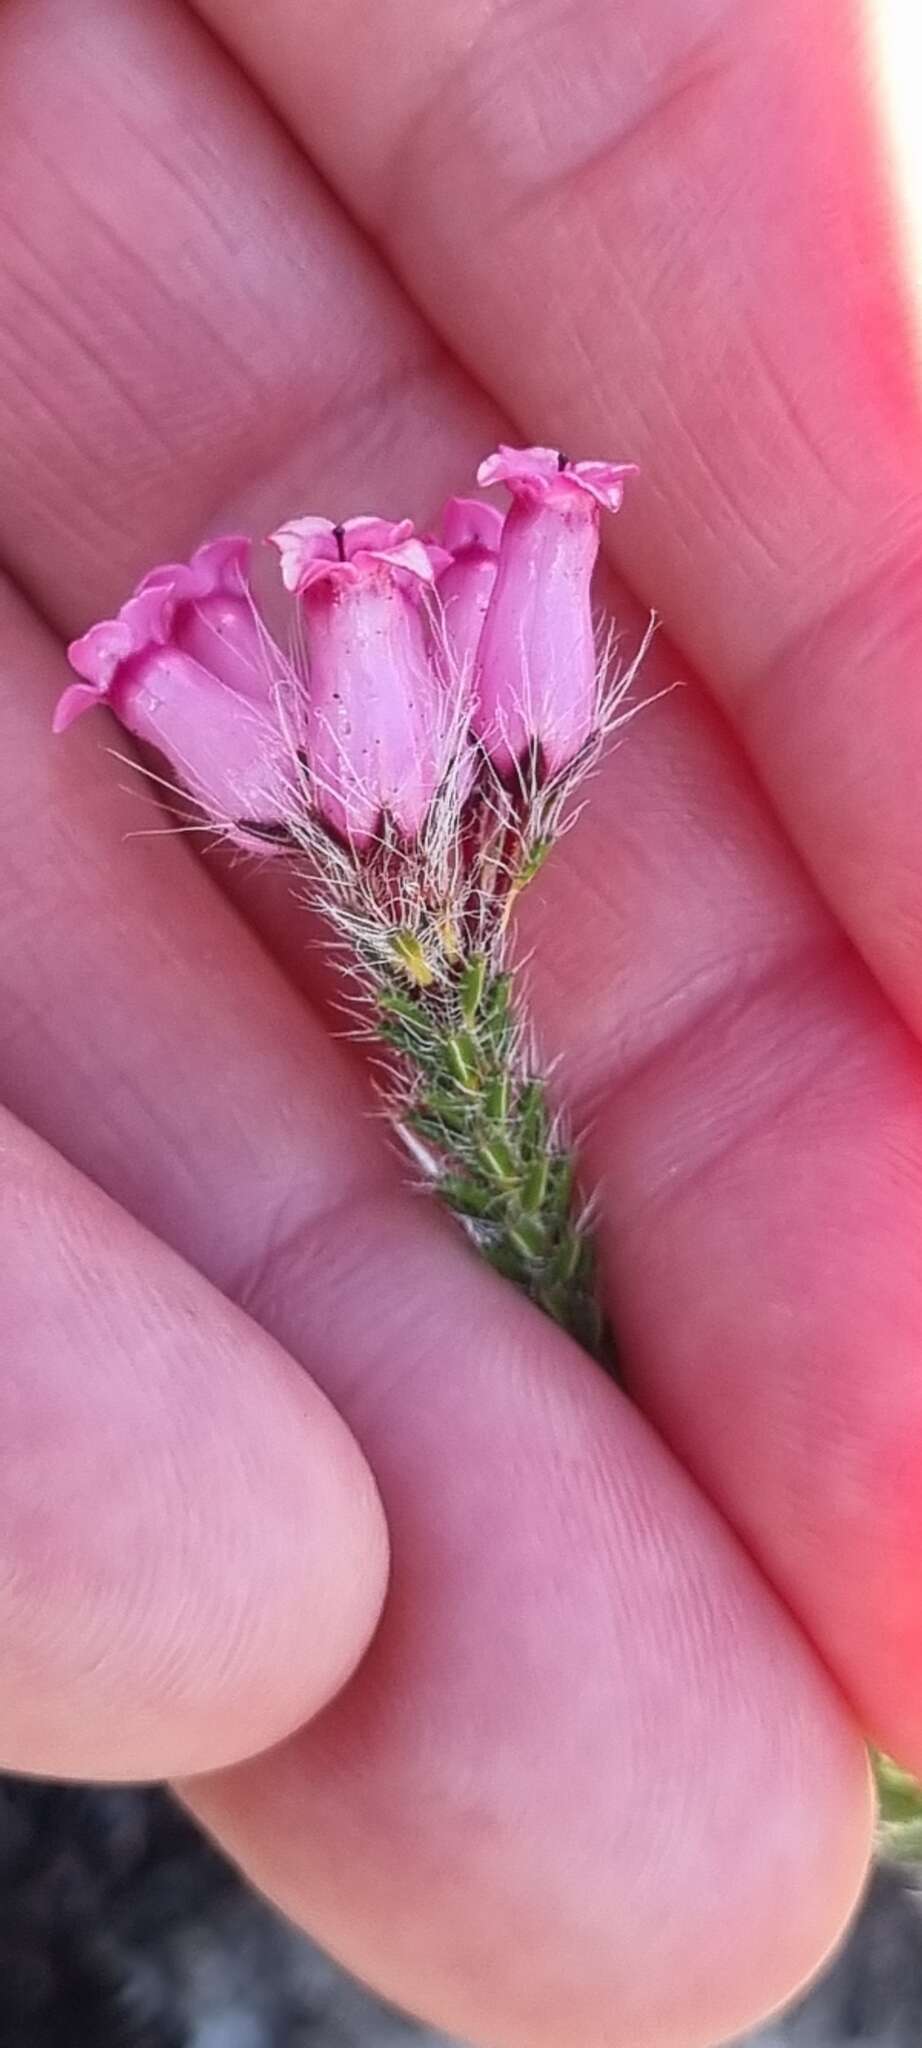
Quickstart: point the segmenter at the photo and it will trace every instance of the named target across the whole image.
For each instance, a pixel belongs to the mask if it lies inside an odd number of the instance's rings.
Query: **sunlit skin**
[[[913,0],[867,0],[865,29],[874,96],[883,118],[887,140],[885,156],[898,228],[903,240],[907,285],[922,310],[922,132],[918,117],[918,95],[922,66],[922,17]]]
[[[0,14],[0,630],[0,1088],[3,1094],[0,1734],[17,1767],[113,1777],[169,1774],[250,1874],[362,1974],[459,2034],[516,2048],[704,2048],[788,1993],[835,1939],[861,1880],[870,1820],[860,1729],[922,1769],[922,479],[916,314],[863,12],[850,0],[471,0],[462,7],[422,0],[200,0],[9,0]],[[631,641],[654,603],[664,617],[647,687],[685,681],[634,723],[521,915],[538,1024],[587,1144],[630,1399],[612,1387],[403,1187],[355,1063],[319,1013],[329,988],[275,866],[200,860],[107,747],[103,712],[51,742],[65,640],[117,606],[142,571],[223,530],[265,531],[300,510],[342,520],[371,507],[427,525],[499,437],[636,460],[642,473],[609,535],[612,602]]]

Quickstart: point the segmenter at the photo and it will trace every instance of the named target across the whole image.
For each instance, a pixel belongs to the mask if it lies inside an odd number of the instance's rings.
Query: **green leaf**
[[[459,990],[462,1015],[465,1023],[468,1027],[473,1026],[477,1018],[485,988],[487,971],[486,957],[482,954],[476,954],[467,962],[460,979]]]
[[[551,1163],[546,1155],[534,1160],[525,1173],[520,1192],[520,1201],[523,1211],[529,1214],[537,1214],[545,1207],[551,1168]]]
[[[390,950],[415,986],[426,989],[431,986],[437,977],[427,957],[418,935],[408,928],[395,931],[390,940]]]
[[[444,1055],[450,1075],[470,1094],[478,1090],[481,1078],[478,1060],[478,1048],[468,1031],[452,1033],[444,1039]]]
[[[483,995],[479,1020],[481,1032],[496,1053],[500,1053],[504,1049],[510,1029],[511,976],[507,974],[498,974],[491,979]]]
[[[524,1217],[515,1221],[510,1221],[508,1228],[508,1237],[512,1245],[527,1260],[533,1263],[543,1259],[547,1251],[547,1238],[546,1233],[539,1219]]]
[[[549,1121],[543,1088],[540,1083],[531,1080],[521,1091],[518,1102],[518,1118],[521,1134],[521,1144],[523,1152],[530,1156],[538,1153],[543,1154],[547,1147]]]
[[[517,1186],[520,1175],[519,1165],[509,1145],[502,1136],[498,1135],[482,1142],[478,1147],[477,1157],[485,1173],[503,1189],[509,1189]]]
[[[378,1010],[387,1017],[395,1018],[412,1027],[423,1038],[431,1040],[433,1035],[432,1023],[421,1004],[401,990],[385,987],[378,992],[377,1001]]]
[[[477,1220],[490,1218],[494,1210],[494,1197],[491,1191],[471,1179],[454,1174],[446,1174],[437,1183],[439,1193],[448,1206],[464,1216]]]
[[[507,1121],[509,1102],[509,1081],[506,1073],[497,1073],[490,1078],[485,1086],[483,1098],[484,1113],[488,1120],[497,1124],[503,1124]]]
[[[871,1753],[882,1821],[887,1824],[903,1824],[909,1822],[922,1822],[922,1784],[882,1753]]]

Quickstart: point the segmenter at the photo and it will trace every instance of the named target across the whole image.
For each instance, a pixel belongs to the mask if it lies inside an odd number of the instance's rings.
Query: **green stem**
[[[922,1858],[922,1786],[910,1775],[881,1753],[872,1751],[871,1756],[879,1803],[878,1843],[881,1850],[895,1860],[916,1861]]]
[[[434,1183],[444,1203],[470,1227],[488,1261],[609,1368],[613,1360],[597,1306],[594,1251],[575,1188],[572,1156],[552,1118],[543,1085],[524,1063],[509,974],[495,970],[480,953],[431,983],[417,984],[410,994],[404,981],[390,980],[377,990],[378,1034],[401,1055],[411,1086],[404,1121],[426,1146],[436,1163]]]

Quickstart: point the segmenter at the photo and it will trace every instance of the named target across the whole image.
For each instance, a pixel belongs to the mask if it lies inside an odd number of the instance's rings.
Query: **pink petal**
[[[483,487],[503,482],[517,495],[541,498],[577,491],[588,495],[605,510],[617,511],[622,503],[624,480],[638,471],[635,464],[614,464],[601,461],[571,462],[555,450],[538,446],[519,450],[502,443],[498,450],[482,462],[477,473],[477,481]]]
[[[564,479],[571,479],[582,489],[590,494],[602,508],[612,512],[619,510],[623,500],[625,480],[639,473],[637,465],[632,463],[616,464],[601,462],[579,462],[563,473]]]
[[[71,664],[83,680],[65,691],[55,713],[54,728],[60,732],[92,705],[108,701],[124,726],[164,754],[182,783],[211,814],[232,831],[243,817],[259,823],[277,823],[287,783],[299,773],[292,758],[303,730],[303,713],[293,676],[261,624],[245,579],[250,543],[236,534],[204,544],[187,564],[164,564],[145,577],[114,619],[97,623],[68,649]]]
[[[283,583],[289,591],[302,595],[321,579],[343,584],[352,582],[379,563],[402,574],[407,580],[432,584],[444,557],[444,551],[415,537],[412,521],[389,522],[369,516],[359,516],[338,527],[330,521],[309,517],[288,522],[269,537],[280,553]]]
[[[361,551],[386,551],[394,548],[412,537],[414,531],[413,522],[408,518],[395,523],[374,516],[363,515],[350,518],[341,528],[346,559],[350,560]]]
[[[308,517],[287,522],[268,537],[279,553],[282,579],[286,590],[297,593],[307,588],[316,576],[318,565],[336,562],[340,559],[333,524],[328,520]]]
[[[286,791],[298,775],[290,744],[272,704],[255,704],[173,645],[153,650],[120,680],[115,708],[122,724],[133,734],[166,756],[178,779],[209,814],[228,827],[248,819],[269,823],[284,814]]]
[[[252,602],[246,594],[236,596],[220,591],[179,608],[174,621],[173,639],[178,648],[190,655],[218,680],[254,703],[270,703],[281,685],[291,678],[291,670],[260,621]]]
[[[86,711],[96,707],[104,700],[103,694],[89,683],[79,683],[68,686],[59,699],[53,716],[52,727],[53,734],[57,735],[64,732]]]
[[[464,549],[477,548],[489,553],[498,552],[504,520],[502,512],[487,501],[455,497],[448,500],[444,506],[440,526],[440,534],[443,545],[452,555]]]
[[[194,582],[194,594],[199,598],[220,591],[238,592],[247,582],[252,551],[252,541],[246,536],[235,534],[216,538],[202,545],[190,559],[189,572]]]
[[[444,705],[439,683],[429,661],[423,623],[411,582],[422,587],[401,563],[402,548],[396,548],[397,566],[370,550],[339,566],[337,601],[313,584],[303,594],[309,673],[306,743],[315,809],[327,825],[360,852],[368,850],[388,816],[408,838],[419,831],[441,776],[444,739]]]
[[[495,484],[531,480],[541,483],[553,480],[559,473],[558,450],[536,446],[520,449],[501,443],[497,450],[480,463],[476,476],[477,484],[484,488]]]
[[[366,562],[375,561],[387,564],[413,581],[431,585],[442,568],[448,567],[452,559],[447,550],[434,543],[425,542],[420,537],[413,537],[386,548],[364,549],[354,555],[352,559],[357,570]]]
[[[287,522],[268,537],[280,553],[283,584],[292,593],[302,593],[321,576],[347,569],[357,554],[390,550],[409,540],[413,533],[412,521],[391,522],[363,514],[338,526],[330,520],[309,516]]]
[[[222,591],[238,594],[246,584],[251,550],[251,541],[243,535],[229,535],[204,543],[193,555],[188,563],[168,563],[155,568],[140,581],[134,595],[138,598],[152,591],[161,591],[176,603],[203,598]]]
[[[598,500],[560,475],[561,488],[554,484],[540,489],[516,490],[504,524],[496,576],[476,650],[472,728],[501,778],[514,781],[523,761],[535,747],[545,774],[558,774],[577,756],[592,734],[599,711],[590,582],[599,545]]]
[[[496,578],[504,517],[494,506],[479,500],[451,499],[443,511],[442,532],[450,551],[447,565],[438,577],[437,590],[440,611],[436,614],[436,657],[446,669],[445,684],[447,689],[470,688],[474,660]]]

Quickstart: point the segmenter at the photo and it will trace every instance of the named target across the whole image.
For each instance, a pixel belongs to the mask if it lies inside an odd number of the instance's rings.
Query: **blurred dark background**
[[[443,2039],[380,2003],[250,1892],[164,1792],[56,1786],[0,1777],[0,2048],[308,2048],[399,2048],[400,2043],[437,2048]],[[853,1931],[822,1980],[790,2013],[751,2039],[760,2048],[842,2048],[858,2042],[881,2048],[922,2048],[922,1866],[882,1863],[875,1872]]]

